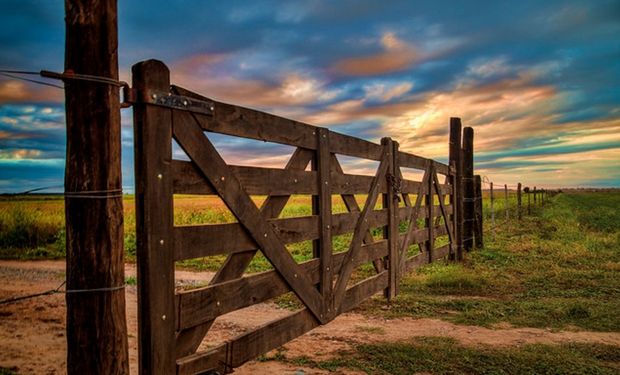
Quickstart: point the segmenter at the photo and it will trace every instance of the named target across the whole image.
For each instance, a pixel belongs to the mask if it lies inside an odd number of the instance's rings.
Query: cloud
[[[338,61],[333,65],[332,70],[339,74],[353,76],[365,76],[380,75],[404,70],[410,67],[419,57],[418,51],[412,46],[401,40],[392,32],[385,32],[380,39],[380,44],[383,51],[372,55],[348,58]]]
[[[36,84],[0,77],[0,104],[5,103],[39,102],[52,103],[59,103],[64,101],[64,91],[53,87],[36,85]]]
[[[413,87],[413,83],[409,82],[396,82],[394,83],[372,83],[364,86],[365,97],[370,100],[374,100],[382,102],[386,102],[399,97],[409,92]]]
[[[213,55],[205,54],[186,58],[172,64],[171,69],[172,81],[193,91],[219,100],[267,108],[278,107],[279,109],[328,102],[334,99],[342,92],[338,89],[329,87],[328,82],[307,72],[281,71],[272,79],[265,79],[247,78],[244,71],[256,69],[243,61],[239,62],[238,55],[229,55],[223,54]],[[231,67],[236,64],[236,68]]]

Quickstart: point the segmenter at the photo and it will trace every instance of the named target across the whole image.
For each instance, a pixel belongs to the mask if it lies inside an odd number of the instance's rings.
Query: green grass
[[[582,344],[544,345],[539,344],[516,347],[492,347],[488,346],[466,347],[458,344],[453,339],[434,337],[423,337],[410,342],[369,344],[357,345],[352,352],[341,353],[337,358],[321,361],[314,361],[306,357],[302,357],[285,360],[291,363],[333,371],[343,368],[358,370],[371,374],[408,374],[421,373],[444,374],[617,374],[620,369],[620,348],[615,346]]]
[[[547,327],[558,329],[584,329],[602,331],[620,331],[620,319],[617,313],[620,309],[620,210],[620,193],[602,193],[561,194],[550,200],[544,209],[540,209],[532,216],[527,216],[520,222],[512,220],[496,228],[494,240],[486,230],[486,248],[467,254],[467,261],[462,264],[437,263],[426,266],[402,280],[400,295],[395,299],[387,312],[380,309],[386,302],[376,297],[362,306],[365,313],[391,317],[437,317],[458,323],[487,326],[502,322],[508,322],[516,326]]]

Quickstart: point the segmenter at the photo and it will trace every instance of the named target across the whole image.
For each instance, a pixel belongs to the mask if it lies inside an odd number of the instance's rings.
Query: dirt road
[[[326,359],[358,342],[398,341],[422,336],[438,336],[454,338],[465,345],[487,344],[492,345],[520,345],[532,343],[551,343],[574,342],[601,343],[620,346],[620,333],[596,332],[554,332],[542,329],[505,327],[494,329],[472,326],[457,325],[436,319],[395,319],[369,318],[355,312],[342,315],[329,324],[320,327],[285,345],[283,353],[288,359],[304,355],[314,359]],[[0,367],[12,369],[21,374],[64,374],[66,364],[65,313],[64,294],[54,294],[8,304],[0,305]],[[15,261],[0,261],[0,300],[56,288],[64,279],[64,261],[19,262]],[[290,313],[272,304],[264,303],[228,314],[217,320],[201,347],[205,348],[239,334],[268,321]],[[296,367],[276,361],[263,362],[251,361],[235,371],[235,374],[289,374],[302,373],[309,374],[324,373],[318,370]],[[132,373],[137,373],[137,296],[136,287],[131,285],[126,288],[129,347]],[[206,283],[214,274],[205,272],[176,271],[177,283]],[[135,276],[135,265],[126,265],[126,276]],[[355,372],[346,371],[339,374],[352,374]]]

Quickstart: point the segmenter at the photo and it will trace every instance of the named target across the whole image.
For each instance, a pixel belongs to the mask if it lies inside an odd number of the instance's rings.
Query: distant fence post
[[[505,205],[505,218],[507,222],[509,218],[509,206],[508,195],[508,191],[507,184],[504,185]]]
[[[527,192],[527,214],[530,215],[531,215],[531,204],[530,193],[530,189],[529,187],[525,188],[527,189],[526,194]]]
[[[533,205],[536,206],[537,202],[537,190],[536,186],[534,186],[533,191]]]
[[[475,199],[474,203],[475,213],[475,225],[474,230],[475,244],[476,248],[483,248],[483,216],[481,178],[480,174],[474,177]]]
[[[519,182],[517,186],[517,212],[518,220],[521,220],[522,218],[522,184]]]
[[[466,251],[470,251],[473,247],[473,234],[474,212],[474,199],[473,168],[473,150],[474,132],[472,127],[465,127],[463,131],[462,164],[463,162],[463,190],[463,200],[464,204],[463,217],[463,246]]]
[[[490,203],[491,217],[491,221],[493,238],[494,240],[495,232],[495,221],[494,202],[494,197],[493,182],[490,182]]]
[[[454,224],[456,243],[456,254],[450,254],[458,261],[463,260],[463,220],[462,179],[463,172],[461,155],[462,135],[462,127],[460,118],[451,117],[450,122],[449,153],[449,165],[455,169],[455,176],[452,181],[454,194],[450,198],[450,203],[453,207],[453,211],[452,220]]]

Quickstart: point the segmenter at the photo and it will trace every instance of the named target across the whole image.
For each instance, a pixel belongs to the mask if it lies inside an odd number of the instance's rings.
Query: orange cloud
[[[388,32],[383,35],[380,41],[381,46],[383,47],[384,51],[375,55],[349,58],[336,62],[333,67],[334,71],[343,75],[362,76],[377,75],[400,71],[404,70],[410,67],[419,57],[417,50],[412,46],[400,40],[392,33]]]
[[[64,94],[63,90],[57,88],[46,86],[41,86],[21,81],[10,79],[6,80],[0,82],[0,103],[34,102],[62,102],[64,99]]]
[[[171,74],[172,82],[196,92],[218,100],[237,103],[241,105],[247,105],[263,107],[276,107],[280,110],[288,106],[300,106],[312,103],[319,103],[331,100],[337,96],[340,91],[327,89],[327,83],[308,74],[294,73],[283,74],[277,82],[268,82],[261,80],[239,78],[226,72],[225,66],[232,63],[229,55],[200,55],[186,58],[171,65]]]

